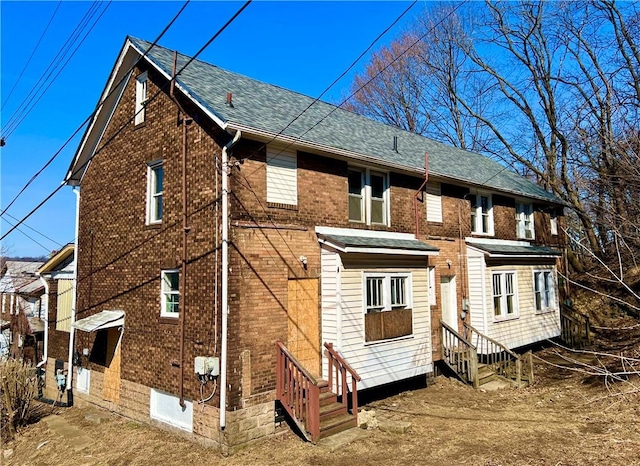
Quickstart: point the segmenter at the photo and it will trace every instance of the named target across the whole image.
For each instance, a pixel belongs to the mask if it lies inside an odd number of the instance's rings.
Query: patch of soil
[[[619,395],[611,393],[601,378],[589,379],[584,373],[576,371],[558,355],[569,357],[575,355],[554,347],[535,352],[535,383],[527,388],[492,391],[475,390],[453,379],[438,377],[435,383],[424,389],[409,391],[361,407],[372,412],[379,422],[410,422],[411,428],[401,433],[372,429],[355,442],[333,452],[323,444],[313,445],[288,432],[265,440],[229,457],[224,457],[215,450],[192,443],[178,436],[114,415],[103,416],[99,424],[86,418],[97,409],[55,408],[54,414],[81,428],[93,441],[88,447],[78,449],[61,435],[50,430],[46,422],[40,421],[23,429],[15,440],[2,446],[6,455],[3,464],[74,465],[180,465],[204,462],[208,465],[315,465],[354,464],[361,465],[402,464],[529,465],[533,464],[566,465],[638,464],[640,449],[640,430],[637,394]]]

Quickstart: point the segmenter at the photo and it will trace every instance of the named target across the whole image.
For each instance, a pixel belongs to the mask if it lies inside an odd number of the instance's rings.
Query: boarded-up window
[[[426,199],[426,207],[427,221],[442,223],[442,210],[441,187],[440,183],[433,183],[429,182],[425,187]]]
[[[371,274],[365,273],[364,280],[365,341],[370,342],[395,338],[412,334],[412,314],[411,275],[404,273],[389,273]]]
[[[412,309],[397,310],[378,312],[374,312],[365,314],[365,341],[368,342],[380,340],[384,340],[412,334]]]
[[[73,280],[63,279],[58,280],[57,299],[56,330],[70,332],[71,320],[71,312],[73,301]]]
[[[267,150],[267,167],[266,171],[267,181],[267,202],[290,205],[297,205],[297,157],[295,151],[289,151],[270,146]]]

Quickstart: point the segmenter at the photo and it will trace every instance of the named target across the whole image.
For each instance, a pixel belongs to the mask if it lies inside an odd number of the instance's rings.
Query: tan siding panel
[[[70,332],[71,320],[71,313],[73,298],[73,280],[61,279],[58,282],[57,309],[56,324],[56,330]]]

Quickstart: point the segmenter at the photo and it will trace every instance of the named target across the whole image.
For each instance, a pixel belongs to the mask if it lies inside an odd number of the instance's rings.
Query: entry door
[[[287,346],[290,351],[306,369],[314,375],[320,376],[321,359],[320,344],[320,323],[318,293],[318,279],[290,279],[288,283],[288,337]]]
[[[442,320],[453,329],[458,330],[457,307],[456,281],[454,276],[441,276],[441,290]]]

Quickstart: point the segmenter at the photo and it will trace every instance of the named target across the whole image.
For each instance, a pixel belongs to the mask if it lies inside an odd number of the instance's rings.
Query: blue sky
[[[315,97],[321,94],[411,3],[402,1],[384,2],[282,2],[254,1],[199,58],[230,70]],[[9,133],[5,146],[0,149],[0,211],[6,207],[27,182],[61,147],[94,108],[127,34],[152,42],[180,8],[184,2],[113,1],[65,67],[58,67],[51,76],[62,70],[38,103],[23,121]],[[0,90],[2,133],[23,101],[91,6],[90,2],[65,1],[29,2],[2,0],[0,6]],[[2,242],[3,251],[12,256],[42,256],[74,240],[75,196],[70,187],[65,187]],[[174,25],[160,40],[159,44],[192,56],[240,7],[242,2],[216,2],[192,1]],[[63,180],[83,132],[82,130],[18,199],[1,219],[2,235],[47,197]],[[338,102],[346,95],[354,73],[366,64],[366,57],[325,95],[322,100]],[[420,1],[398,24],[377,43],[374,49],[389,42],[405,28],[414,16],[424,9],[425,3]],[[20,80],[17,79],[35,48],[34,55]],[[39,46],[34,48],[50,21],[49,27]]]

